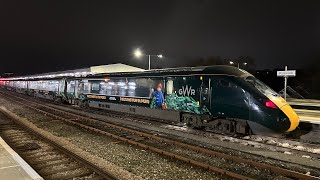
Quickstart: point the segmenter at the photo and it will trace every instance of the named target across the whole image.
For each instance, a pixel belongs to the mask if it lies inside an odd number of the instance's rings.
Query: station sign
[[[285,71],[277,71],[277,76],[280,77],[295,77],[296,75],[296,70],[287,70]]]
[[[277,71],[277,76],[280,77],[284,77],[284,98],[286,101],[287,91],[287,82],[289,77],[295,77],[296,75],[296,70],[288,70],[287,66],[285,66],[285,70],[283,71]]]

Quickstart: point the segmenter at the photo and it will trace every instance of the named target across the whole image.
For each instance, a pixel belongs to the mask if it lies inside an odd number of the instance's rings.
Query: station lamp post
[[[142,56],[148,56],[149,64],[149,71],[151,68],[151,56],[157,56],[159,58],[163,58],[163,55],[159,54],[160,55],[148,55],[143,53],[140,49],[136,49],[134,52],[134,56],[138,58],[140,58]]]
[[[232,61],[229,61],[229,62],[231,65],[236,64]],[[239,62],[237,63],[238,69],[240,69],[240,63]],[[245,66],[249,63],[245,62],[241,64],[245,65],[243,66]]]

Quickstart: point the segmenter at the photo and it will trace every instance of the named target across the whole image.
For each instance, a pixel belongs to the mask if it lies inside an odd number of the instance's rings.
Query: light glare
[[[134,52],[135,57],[139,58],[143,55],[140,49],[136,49]]]

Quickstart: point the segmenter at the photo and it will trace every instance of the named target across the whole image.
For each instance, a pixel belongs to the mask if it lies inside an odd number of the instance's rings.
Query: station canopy
[[[132,66],[126,65],[127,64],[116,63],[118,64],[102,65],[96,66],[92,66],[88,68],[79,69],[63,71],[46,73],[33,75],[27,76],[14,77],[1,79],[2,80],[26,80],[45,79],[57,78],[66,77],[85,77],[89,75],[102,74],[109,73],[130,72],[141,72],[146,70]]]
[[[127,65],[119,63],[118,64],[102,65],[98,66],[94,66],[90,67],[90,71],[95,74],[102,74],[107,73],[105,74],[112,73],[129,72],[141,72],[146,70],[132,66]]]

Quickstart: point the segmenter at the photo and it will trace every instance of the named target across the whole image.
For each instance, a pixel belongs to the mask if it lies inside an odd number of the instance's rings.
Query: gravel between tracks
[[[74,127],[48,117],[38,115],[33,112],[22,107],[8,102],[0,98],[0,102],[6,105],[7,108],[20,116],[28,118],[28,120],[24,119],[25,122],[31,126],[46,134],[52,134],[55,136],[59,136],[57,140],[64,143],[75,151],[82,151],[78,149],[80,148],[86,152],[82,153],[87,153],[89,157],[96,156],[92,158],[99,157],[104,164],[108,161],[108,166],[113,165],[119,166],[128,171],[140,177],[130,174],[130,178],[123,178],[126,179],[142,179],[140,178],[149,179],[221,179],[221,176],[215,174],[204,170],[199,169],[183,163],[182,162],[164,158],[156,154],[137,148],[131,146],[124,143],[120,143],[114,140],[101,135],[89,132],[85,130]],[[120,173],[123,177],[124,170]],[[49,120],[52,123],[48,123]]]
[[[253,147],[247,147],[245,146],[241,147],[241,145],[227,142],[218,141],[213,139],[207,138],[203,138],[199,136],[183,134],[181,132],[177,132],[171,131],[167,129],[163,130],[163,128],[159,127],[153,127],[149,124],[139,125],[139,126],[148,129],[145,127],[149,126],[149,129],[157,133],[161,133],[176,134],[180,134],[180,136],[186,136],[189,139],[204,143],[208,146],[208,144],[215,145],[219,145],[212,148],[218,151],[222,147],[226,147],[230,149],[237,149],[241,148],[241,151],[247,151],[247,152],[267,157],[268,158],[283,159],[287,161],[300,162],[305,165],[310,165],[316,168],[320,167],[319,166],[319,161],[317,160],[298,157],[277,152],[272,152],[257,148]],[[121,162],[122,158],[126,159],[127,157],[123,155],[122,151],[118,152],[111,152],[110,154],[104,149],[110,147],[114,148],[113,144],[114,145],[121,145],[122,143],[118,144],[119,142],[112,141],[106,142],[103,136],[101,140],[95,136],[98,140],[94,140],[94,144],[98,144],[95,150],[89,147],[84,147],[85,150],[93,153],[97,153],[98,156],[103,158],[107,157],[114,160],[116,163],[119,162],[120,166],[126,169],[135,173],[140,171],[136,161],[131,162],[129,163],[125,161]],[[269,164],[273,164],[302,172],[306,173],[310,173],[314,175],[319,176],[319,170],[316,170],[290,163],[269,159],[260,158],[256,156],[252,156],[241,152],[235,152],[230,150],[229,154],[241,156],[252,159]],[[84,132],[82,131],[78,134],[74,134],[70,127],[66,127],[66,129],[62,129],[66,132],[65,137],[68,137],[68,140],[75,144],[79,146],[83,146],[83,142],[88,141],[86,143],[90,144],[94,138],[83,137],[82,138],[80,134]],[[44,121],[42,116],[36,116],[32,118],[39,127],[46,129],[46,128],[53,133],[58,133],[55,135],[62,136],[57,132],[62,130],[59,126],[54,125],[60,122],[56,120],[52,120],[52,127],[47,127],[48,123]],[[145,177],[143,173],[141,175],[142,177],[147,178],[155,179],[164,179],[171,176],[162,175],[160,176],[148,176],[149,174],[154,173],[164,173],[161,171],[157,171],[158,169],[146,172]],[[195,176],[187,177],[183,176],[182,179],[208,179],[208,177]],[[18,107],[13,106],[12,109],[18,109],[18,113],[26,115],[25,109]],[[149,166],[156,166],[148,160],[145,162],[142,160],[138,161],[138,163],[142,162]],[[126,120],[104,117],[106,119],[119,122],[123,122]],[[82,113],[91,114],[89,115],[97,118],[101,118],[103,116],[91,113],[83,112]],[[125,123],[133,126],[137,126],[132,121],[128,121]],[[118,156],[115,157],[109,156],[117,153],[120,154],[120,161]],[[174,174],[173,179],[182,178],[178,175]],[[71,108],[60,107],[60,109],[64,109],[72,110]],[[173,170],[180,173],[178,168]],[[28,115],[34,116],[31,111]],[[141,166],[143,172],[145,167]],[[78,114],[80,112],[76,110],[72,111],[77,111]],[[130,152],[128,152],[130,157],[131,156]],[[276,156],[282,156],[280,158]],[[218,178],[216,177],[210,177],[213,178]],[[76,137],[71,137],[74,135]],[[106,152],[109,154],[104,154]],[[48,120],[49,118],[45,118]],[[136,150],[138,149],[132,148]],[[225,149],[221,151],[225,151]],[[139,150],[143,152],[145,151]]]
[[[16,114],[11,114],[12,116],[16,116],[17,119],[25,125],[41,134],[46,137],[57,142],[64,147],[73,152],[84,157],[88,160],[94,164],[99,166],[99,167],[103,168],[108,171],[111,172],[117,177],[121,179],[136,180],[142,179],[142,178],[131,173],[127,171],[122,168],[115,165],[101,158],[94,156],[87,152],[80,149],[76,146],[68,141],[61,137],[58,137],[38,127],[28,120],[24,118],[21,118],[15,115]]]
[[[249,159],[253,159],[257,161],[289,169],[294,170],[305,173],[310,173],[316,176],[320,176],[320,160],[312,158],[307,158],[303,156],[295,154],[287,154],[284,152],[279,152],[252,146],[244,145],[232,142],[227,139],[224,140],[216,139],[199,135],[189,134],[187,133],[169,129],[159,126],[155,126],[150,123],[146,123],[136,122],[129,119],[123,119],[108,117],[98,114],[91,113],[84,111],[80,111],[72,108],[49,104],[60,109],[82,114],[95,118],[109,121],[117,123],[141,130],[149,131],[159,134],[172,136],[176,138],[180,138],[192,144],[200,145],[201,144],[206,147],[209,147],[215,150]]]

